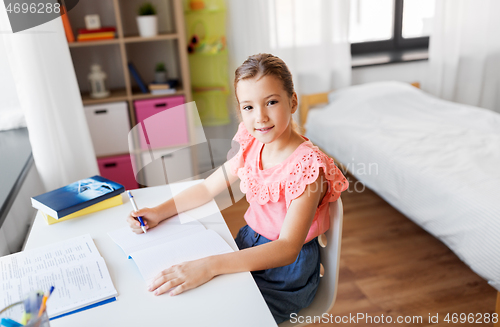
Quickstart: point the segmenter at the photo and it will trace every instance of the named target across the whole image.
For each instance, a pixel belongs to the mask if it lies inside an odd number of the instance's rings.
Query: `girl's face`
[[[258,140],[265,144],[270,143],[278,139],[282,135],[290,135],[291,129],[291,119],[292,115],[297,109],[297,97],[295,93],[290,98],[279,79],[271,75],[268,75],[263,77],[240,80],[237,84],[236,92],[239,103],[239,108],[243,122],[248,132]],[[287,131],[288,133],[282,134]]]

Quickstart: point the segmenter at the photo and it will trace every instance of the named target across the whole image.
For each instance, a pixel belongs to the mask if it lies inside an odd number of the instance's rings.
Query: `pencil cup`
[[[26,322],[26,319],[24,306],[24,302],[20,301],[8,306],[0,311],[0,326],[17,326],[21,323],[25,324],[24,327],[50,327],[49,319],[47,315],[46,309],[43,314],[39,318],[36,313],[31,315],[33,317]]]

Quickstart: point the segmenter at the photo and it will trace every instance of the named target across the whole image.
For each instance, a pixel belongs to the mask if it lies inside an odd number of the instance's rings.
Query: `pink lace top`
[[[260,163],[261,151],[264,144],[254,138],[246,129],[242,122],[233,140],[239,143],[240,147],[236,155],[233,150],[228,153],[232,173],[241,179],[240,188],[245,195],[250,206],[244,216],[247,223],[253,230],[271,240],[278,239],[288,209],[292,200],[300,196],[304,191],[307,185],[312,183],[318,178],[320,169],[323,168],[325,177],[328,181],[328,189],[316,211],[311,227],[304,243],[306,243],[329,229],[329,202],[335,202],[339,197],[341,192],[348,188],[348,182],[331,158],[318,149],[308,138],[302,136],[306,141],[300,144],[294,152],[281,163],[268,169],[260,169]]]

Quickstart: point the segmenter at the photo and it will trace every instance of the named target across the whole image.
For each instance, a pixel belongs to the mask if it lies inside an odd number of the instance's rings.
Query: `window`
[[[405,50],[408,49],[427,48],[429,43],[429,37],[432,26],[432,19],[434,15],[435,0],[351,0],[349,40],[351,43],[351,54],[358,54],[375,52]]]
[[[320,0],[310,0],[306,1],[296,0],[275,0],[268,2],[268,7],[270,26],[270,42],[272,48],[289,48],[295,46],[299,47],[320,45],[323,36],[322,32],[321,15],[322,8]]]

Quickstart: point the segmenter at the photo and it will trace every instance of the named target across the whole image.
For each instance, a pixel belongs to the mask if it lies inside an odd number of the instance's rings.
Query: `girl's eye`
[[[273,105],[279,102],[275,100],[272,100],[268,102],[268,105]]]
[[[247,111],[253,108],[250,106],[246,106],[242,108],[244,109],[243,110]]]

